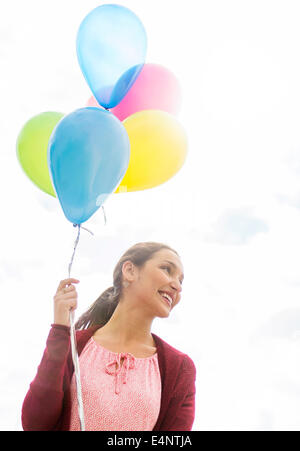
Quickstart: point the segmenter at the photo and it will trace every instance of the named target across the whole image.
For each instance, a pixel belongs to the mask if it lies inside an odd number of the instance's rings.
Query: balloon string
[[[74,312],[70,310],[70,327],[71,345],[72,357],[74,368],[75,377],[76,381],[77,395],[78,412],[80,423],[80,430],[85,431],[84,413],[82,395],[81,383],[80,374],[79,360],[78,355],[76,344],[76,339],[74,319]]]
[[[74,311],[71,310],[69,314],[70,324],[71,348],[72,353],[72,357],[76,382],[77,394],[78,413],[79,417],[80,425],[80,430],[85,431],[84,411],[83,406],[82,392],[81,383],[80,372],[79,361],[76,343],[76,337],[74,317]],[[90,230],[84,227],[79,224],[73,224],[74,227],[78,227],[78,232],[77,237],[75,241],[74,246],[72,257],[68,267],[68,275],[70,279],[71,274],[71,270],[77,246],[79,241],[81,228],[85,230],[94,235]],[[104,207],[102,206],[104,216],[105,226],[106,224],[106,217]]]
[[[88,229],[82,226],[81,225],[81,229],[83,229],[87,231],[91,234],[94,235],[94,233]],[[76,226],[75,224],[74,226]]]
[[[80,430],[85,431],[84,413],[82,395],[80,373],[79,361],[76,343],[76,336],[74,318],[74,311],[71,310],[69,314],[70,324],[71,349],[72,353],[72,357],[76,382],[77,394],[78,412],[80,423]],[[75,224],[72,226],[77,227],[78,225],[78,232],[76,240],[74,246],[73,254],[70,262],[68,268],[68,274],[70,279],[71,269],[73,262],[76,249],[79,241],[80,236],[80,232],[81,224]]]
[[[77,246],[79,241],[80,235],[80,230],[82,229],[88,232],[92,235],[94,236],[94,233],[90,230],[84,227],[80,224],[73,224],[73,227],[78,227],[78,232],[77,237],[75,241],[74,246],[72,257],[68,267],[68,276],[70,279],[71,275],[71,270],[75,254]],[[105,212],[104,206],[102,206],[105,226],[107,224],[107,220]]]
[[[104,219],[104,223],[106,226],[107,220],[105,212],[104,206],[102,206],[103,213]]]
[[[68,271],[68,276],[70,279],[71,275],[71,270],[75,254],[76,249],[79,241],[80,235],[80,229],[81,225],[79,224],[73,224],[74,227],[77,227],[78,225],[78,232],[77,237],[74,244],[74,248],[70,263],[69,262]]]

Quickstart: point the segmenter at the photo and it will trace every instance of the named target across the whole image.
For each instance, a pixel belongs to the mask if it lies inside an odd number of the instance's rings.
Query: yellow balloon
[[[166,112],[158,110],[145,110],[136,113],[126,118],[123,122],[128,134],[130,142],[130,159],[127,171],[116,191],[116,193],[131,191],[145,190],[159,185],[165,182],[175,175],[182,167],[186,158],[187,152],[187,139],[186,134],[182,126],[174,116]]]

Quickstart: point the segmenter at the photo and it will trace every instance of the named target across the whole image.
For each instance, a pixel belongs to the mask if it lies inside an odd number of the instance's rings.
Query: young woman
[[[166,244],[147,242],[134,245],[121,257],[114,270],[112,287],[108,288],[79,319],[76,325],[76,338],[80,369],[85,425],[85,430],[102,431],[188,431],[192,428],[195,412],[195,387],[196,367],[188,355],[179,351],[151,332],[152,321],[157,317],[167,318],[180,300],[183,280],[183,268],[179,255]],[[76,383],[70,347],[69,311],[77,307],[76,279],[61,280],[54,298],[54,320],[47,341],[47,345],[36,375],[23,402],[22,413],[23,430],[47,431],[62,430],[66,431],[80,430],[76,393]]]

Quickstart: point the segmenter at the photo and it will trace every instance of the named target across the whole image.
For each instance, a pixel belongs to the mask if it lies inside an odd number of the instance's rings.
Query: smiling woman
[[[151,331],[152,322],[157,317],[168,317],[173,308],[180,302],[183,278],[183,267],[178,253],[166,244],[148,242],[135,244],[119,259],[113,274],[113,286],[104,291],[86,312],[78,319],[76,336],[81,376],[82,392],[86,430],[103,431],[121,430],[132,431],[157,430],[168,431],[177,430],[182,431],[191,430],[195,414],[195,388],[196,368],[190,357],[171,346]],[[23,404],[22,415],[23,429],[28,430],[81,430],[76,399],[76,384],[70,348],[69,310],[77,307],[77,294],[73,283],[80,282],[75,279],[67,279],[60,282],[55,298],[54,321],[48,337],[46,349],[36,377],[32,383]]]

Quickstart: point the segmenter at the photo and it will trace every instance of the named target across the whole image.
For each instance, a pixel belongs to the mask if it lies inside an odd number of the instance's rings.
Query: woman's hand
[[[67,326],[70,326],[70,322],[69,317],[71,310],[75,310],[77,307],[77,301],[78,295],[75,286],[72,285],[72,283],[79,283],[79,280],[73,278],[69,278],[63,280],[60,282],[54,297],[54,323]]]

